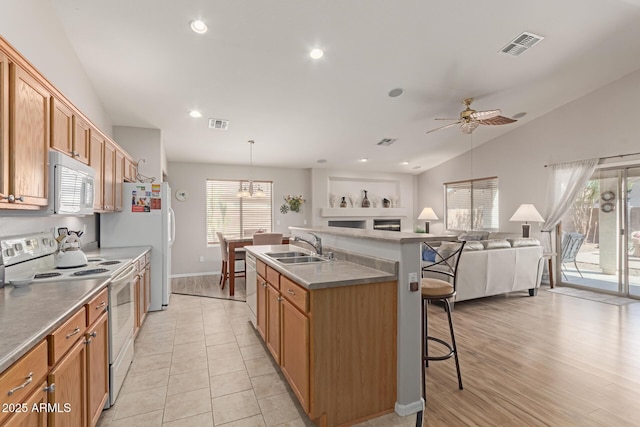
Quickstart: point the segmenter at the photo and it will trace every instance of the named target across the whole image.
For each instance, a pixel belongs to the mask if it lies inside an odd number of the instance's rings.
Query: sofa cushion
[[[510,248],[512,247],[510,243],[506,240],[504,239],[495,239],[491,240],[484,240],[480,242],[482,243],[484,248],[488,250],[493,249]]]
[[[480,250],[484,250],[485,246],[483,245],[482,241],[467,241],[463,250],[466,251]]]
[[[458,240],[463,241],[476,241],[485,240],[488,238],[489,232],[487,231],[468,231],[458,236]]]
[[[521,247],[536,246],[540,246],[540,242],[538,239],[534,238],[517,238],[513,239],[507,239],[507,240],[513,248]]]
[[[439,261],[450,256],[452,253],[459,249],[460,243],[454,242],[442,242],[438,248],[437,249],[438,260]]]

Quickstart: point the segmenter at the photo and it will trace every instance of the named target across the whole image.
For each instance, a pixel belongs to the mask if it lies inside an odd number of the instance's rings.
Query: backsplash
[[[10,217],[8,212],[2,212],[2,216],[0,216],[0,237],[23,234],[33,232],[50,231],[54,228],[62,227],[66,227],[71,230],[84,230],[85,232],[81,239],[83,247],[87,246],[96,245],[98,238],[97,229],[98,215],[91,215],[82,217],[50,216],[37,216],[28,213],[25,215],[22,211]]]

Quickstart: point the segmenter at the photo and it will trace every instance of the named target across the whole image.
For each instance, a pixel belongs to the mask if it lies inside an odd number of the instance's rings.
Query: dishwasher
[[[245,260],[246,266],[246,302],[250,312],[250,319],[253,325],[257,328],[257,282],[256,263],[256,259],[254,255],[248,252],[247,251]]]

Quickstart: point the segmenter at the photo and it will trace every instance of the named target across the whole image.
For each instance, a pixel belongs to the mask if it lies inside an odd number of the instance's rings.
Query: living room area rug
[[[555,287],[552,289],[543,289],[546,291],[583,299],[614,305],[621,306],[632,304],[640,302],[640,300],[633,299],[614,295],[606,294],[588,290],[568,287]]]

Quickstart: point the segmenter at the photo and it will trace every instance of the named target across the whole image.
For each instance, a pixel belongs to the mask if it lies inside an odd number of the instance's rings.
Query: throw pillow
[[[431,262],[435,262],[436,256],[436,251],[432,249],[427,246],[423,246],[422,253],[422,260],[425,261]]]
[[[511,248],[511,244],[506,240],[502,239],[496,239],[492,240],[485,240],[482,242],[486,250],[494,249],[507,248]]]
[[[469,251],[484,250],[485,248],[482,242],[483,241],[467,241],[463,250],[465,251]]]
[[[437,249],[437,254],[440,259],[438,261],[448,257],[454,252],[458,249],[460,244],[455,242],[442,242],[438,248]]]
[[[513,239],[507,239],[511,246],[515,248],[519,247],[536,246],[540,246],[540,242],[538,239],[534,238],[517,238]]]

